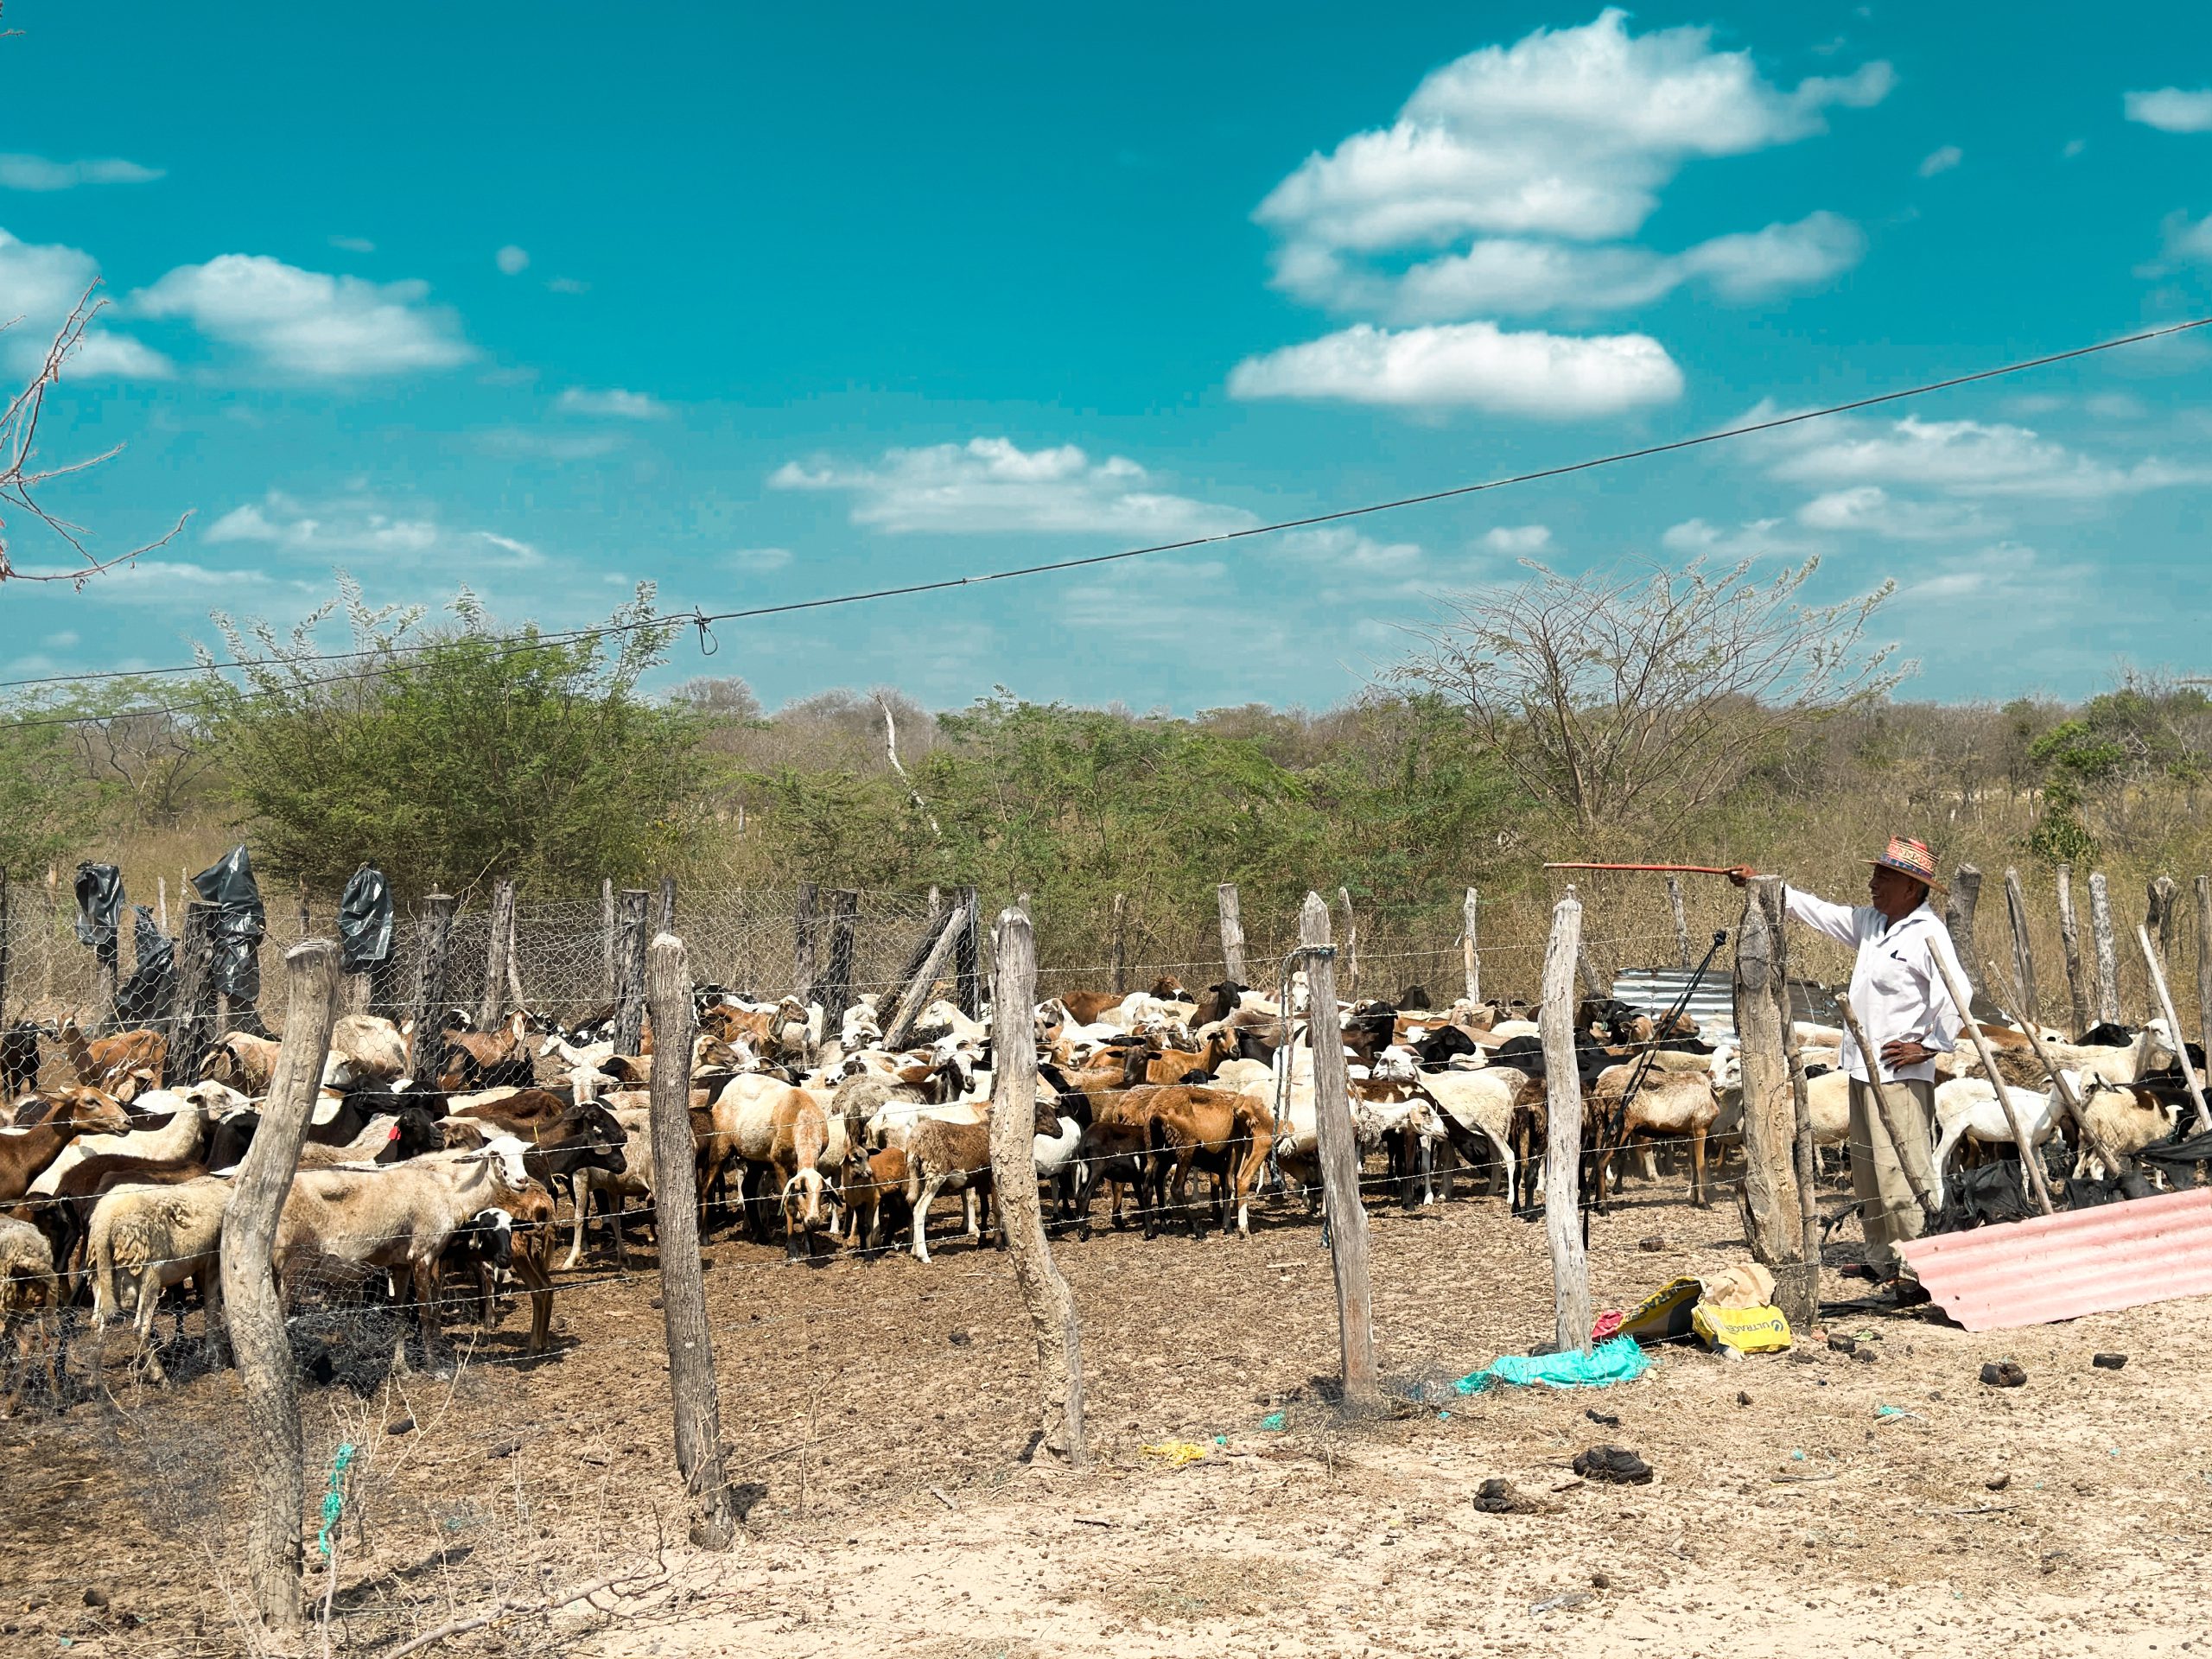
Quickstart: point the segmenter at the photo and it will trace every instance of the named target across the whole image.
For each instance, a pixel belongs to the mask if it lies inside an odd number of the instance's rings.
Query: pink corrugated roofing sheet
[[[1916,1240],[1899,1246],[1899,1252],[1937,1304],[1968,1331],[2016,1328],[2212,1292],[2212,1187],[2190,1190]]]

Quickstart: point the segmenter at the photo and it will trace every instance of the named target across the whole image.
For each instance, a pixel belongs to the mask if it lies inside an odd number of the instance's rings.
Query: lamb
[[[92,1326],[98,1332],[121,1312],[136,1311],[135,1326],[147,1370],[156,1382],[166,1380],[157,1352],[150,1341],[152,1325],[164,1289],[190,1278],[197,1283],[205,1315],[207,1345],[211,1359],[219,1354],[224,1340],[219,1254],[223,1218],[232,1192],[232,1183],[221,1178],[203,1177],[172,1185],[123,1185],[110,1190],[94,1208],[88,1228],[86,1255],[94,1292]]]
[[[53,1258],[45,1237],[26,1222],[0,1216],[0,1339],[10,1339],[13,1351],[0,1378],[0,1418],[13,1414],[23,1390],[34,1378],[43,1380],[50,1374],[52,1387],[59,1392],[64,1368],[55,1340],[54,1323],[60,1299]]]
[[[1656,1066],[1646,1072],[1632,1099],[1625,1097],[1628,1084],[1637,1068],[1622,1064],[1600,1072],[1590,1097],[1589,1129],[1601,1132],[1622,1147],[1638,1135],[1686,1137],[1690,1141],[1692,1166],[1690,1198],[1700,1208],[1707,1205],[1705,1174],[1707,1138],[1720,1111],[1713,1074]],[[1605,1179],[1611,1147],[1598,1152],[1592,1181],[1599,1205],[1604,1205]],[[1617,1130],[1611,1127],[1614,1114],[1623,1114]]]
[[[1957,1077],[1938,1084],[1933,1093],[1939,1134],[1934,1154],[1937,1203],[1943,1203],[1946,1162],[1961,1139],[1970,1138],[1979,1143],[2012,1145],[2015,1140],[2011,1124],[1988,1080],[1982,1077]],[[2033,1146],[2041,1146],[2055,1131],[2061,1108],[2056,1095],[2009,1086],[2006,1092]]]
[[[948,1189],[963,1193],[969,1217],[968,1237],[977,1243],[986,1220],[992,1181],[988,1126],[982,1122],[959,1123],[931,1117],[916,1122],[904,1148],[908,1162],[906,1197],[912,1210],[912,1252],[916,1261],[926,1264],[930,1260],[925,1239],[928,1210],[940,1192]]]
[[[2165,1137],[2174,1126],[2166,1107],[2140,1090],[2122,1083],[2111,1082],[2093,1070],[2078,1076],[2064,1072],[2081,1102],[2082,1136],[2075,1174],[2082,1175],[2094,1165],[2105,1179],[2121,1178],[2132,1173],[2133,1160],[2144,1148]],[[2106,1168],[2100,1147],[2120,1161],[2118,1168]]]
[[[581,1257],[594,1194],[604,1195],[613,1232],[618,1269],[626,1273],[627,1266],[622,1229],[624,1205],[639,1198],[650,1205],[655,1188],[649,1106],[641,1104],[612,1106],[612,1116],[626,1134],[624,1166],[617,1171],[590,1163],[574,1171],[574,1233],[571,1249],[562,1265],[563,1271],[574,1268]]]
[[[1441,1111],[1445,1133],[1461,1159],[1476,1166],[1489,1162],[1485,1148],[1495,1153],[1504,1176],[1504,1188],[1510,1198],[1517,1198],[1513,1130],[1516,1115],[1532,1090],[1541,1090],[1526,1072],[1505,1066],[1489,1066],[1478,1070],[1423,1072],[1417,1086]]]
[[[409,1073],[409,1047],[407,1039],[391,1020],[365,1014],[349,1014],[340,1016],[334,1025],[323,1071],[323,1086],[343,1090],[395,1084]]]

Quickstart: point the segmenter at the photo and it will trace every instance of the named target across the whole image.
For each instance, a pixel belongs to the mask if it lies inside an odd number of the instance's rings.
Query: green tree
[[[51,722],[61,718],[51,703],[34,702],[14,704],[0,718],[0,870],[13,879],[27,879],[78,851],[96,821],[102,792],[84,777],[67,726]]]

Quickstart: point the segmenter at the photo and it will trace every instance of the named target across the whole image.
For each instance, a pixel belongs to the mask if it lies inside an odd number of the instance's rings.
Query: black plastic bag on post
[[[257,1002],[259,986],[257,946],[265,934],[265,913],[245,846],[240,844],[205,871],[193,877],[193,884],[201,899],[218,907],[213,919],[211,979],[215,989],[237,1007],[250,1007]]]
[[[74,931],[80,944],[111,955],[117,950],[124,891],[118,867],[86,861],[79,863],[73,882],[78,908]]]
[[[124,1027],[153,1025],[168,1020],[173,1014],[177,985],[173,941],[161,932],[149,907],[142,904],[130,906],[135,918],[135,966],[130,978],[118,988],[116,999],[117,1022]]]
[[[391,950],[394,911],[392,895],[382,871],[372,864],[363,864],[348,881],[339,904],[337,923],[340,945],[342,971],[350,974],[367,973],[390,961]]]

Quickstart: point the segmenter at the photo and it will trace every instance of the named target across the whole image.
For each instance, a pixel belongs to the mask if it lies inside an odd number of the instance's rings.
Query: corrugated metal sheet
[[[1968,1331],[2017,1328],[2212,1292],[2212,1188],[2196,1189],[1916,1240],[1897,1249],[1936,1303]]]
[[[1656,1016],[1666,1014],[1692,978],[1694,969],[1656,969],[1624,972],[1613,981],[1611,996]],[[1687,1004],[1687,1013],[1698,1021],[1700,1038],[1706,1040],[1734,1036],[1732,986],[1727,962],[1716,961]]]

